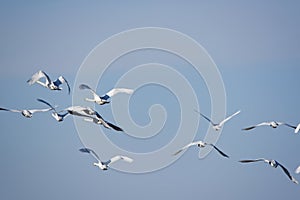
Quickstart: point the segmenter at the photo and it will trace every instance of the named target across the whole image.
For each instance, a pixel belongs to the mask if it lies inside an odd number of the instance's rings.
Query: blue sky
[[[59,92],[49,91],[36,85],[28,86],[26,80],[39,69],[43,69],[53,78],[63,74],[73,87],[78,69],[86,57],[95,46],[109,37],[122,31],[134,28],[152,26],[173,29],[188,35],[204,47],[216,64],[222,76],[227,96],[226,110],[228,115],[239,109],[241,113],[226,124],[217,145],[232,157],[228,159],[220,157],[216,152],[212,152],[204,159],[198,159],[198,149],[191,148],[173,164],[165,168],[154,172],[142,174],[132,174],[111,170],[103,172],[92,166],[93,158],[78,151],[82,144],[71,116],[62,123],[58,123],[47,113],[36,114],[32,119],[27,119],[15,113],[0,112],[1,127],[0,154],[2,160],[0,173],[1,199],[89,199],[99,198],[166,199],[198,198],[219,199],[287,198],[292,199],[299,196],[299,186],[290,182],[280,169],[274,169],[262,163],[243,165],[235,161],[240,159],[264,157],[277,159],[290,170],[296,179],[300,180],[300,176],[293,173],[300,162],[297,150],[300,144],[299,136],[286,126],[273,129],[266,127],[261,127],[248,133],[242,132],[241,128],[267,120],[285,121],[294,125],[299,124],[299,103],[300,97],[298,92],[300,67],[300,27],[299,1],[282,2],[278,1],[251,2],[229,1],[153,1],[145,3],[137,1],[120,2],[82,1],[58,1],[45,3],[33,1],[25,2],[3,1],[0,10],[1,42],[0,61],[1,70],[0,88],[3,93],[0,97],[0,106],[19,109],[44,107],[35,98],[43,98],[63,108],[72,104],[72,100],[65,90]],[[148,108],[154,104],[162,104],[168,114],[166,124],[157,136],[148,140],[141,140],[109,131],[104,134],[117,144],[131,151],[143,152],[157,149],[173,138],[180,118],[177,98],[162,87],[151,85],[141,89],[131,97],[129,108],[133,119],[138,124],[143,126],[149,124]],[[181,73],[189,80],[197,95],[201,112],[210,115],[210,97],[202,78],[193,71],[190,65],[176,57],[165,53],[150,50],[134,53],[123,57],[116,61],[106,73],[96,92],[105,93],[132,66],[152,62],[168,64]],[[196,118],[200,121],[196,139],[203,139],[208,128],[207,122],[194,113],[192,106],[189,120]],[[114,121],[109,104],[104,107],[95,106],[107,120]],[[120,95],[112,100],[116,103],[122,101],[126,96]],[[120,124],[125,130],[127,124]]]

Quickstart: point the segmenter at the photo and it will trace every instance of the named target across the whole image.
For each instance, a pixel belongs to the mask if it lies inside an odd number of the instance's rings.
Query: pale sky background
[[[28,119],[16,113],[0,112],[1,127],[0,152],[1,162],[0,169],[0,199],[93,199],[98,198],[121,199],[193,199],[197,198],[214,199],[297,199],[300,193],[300,186],[292,183],[280,169],[275,169],[262,163],[244,165],[235,161],[242,159],[263,157],[277,160],[287,167],[295,178],[300,180],[300,175],[294,174],[294,170],[300,163],[299,153],[300,137],[287,127],[280,127],[276,129],[261,127],[248,133],[242,132],[241,128],[267,120],[283,121],[295,125],[299,123],[299,106],[300,96],[298,91],[300,67],[300,17],[298,1],[254,1],[250,2],[230,1],[153,1],[149,2],[133,1],[122,2],[110,1],[58,1],[43,3],[39,1],[2,1],[0,8],[0,63],[1,69],[0,78],[0,107],[20,109],[45,107],[35,99],[42,98],[63,108],[71,105],[72,101],[66,90],[60,92],[50,91],[36,85],[30,86],[25,82],[32,74],[41,69],[45,71],[53,78],[63,74],[73,87],[77,71],[85,58],[94,47],[112,35],[133,28],[154,26],[173,29],[188,35],[204,47],[217,65],[223,78],[227,96],[227,113],[230,114],[239,109],[241,113],[225,125],[217,146],[232,157],[228,159],[220,157],[216,152],[212,152],[203,160],[198,159],[198,151],[195,147],[190,149],[172,165],[161,170],[144,174],[133,174],[120,172],[115,170],[101,171],[92,165],[93,158],[78,151],[82,144],[74,126],[72,117],[68,118],[62,123],[58,123],[47,113],[39,113]],[[130,107],[132,117],[138,124],[145,125],[150,121],[147,114],[150,105],[158,103],[162,104],[168,113],[166,124],[159,136],[150,140],[139,140],[109,131],[104,131],[113,141],[132,151],[142,152],[154,150],[162,146],[174,136],[179,118],[178,102],[168,91],[156,86],[149,86],[147,93],[142,90],[133,95]],[[210,98],[202,79],[194,74],[192,69],[179,67],[186,63],[177,58],[157,52],[145,51],[121,59],[107,72],[102,85],[97,88],[97,92],[103,93],[112,87],[118,79],[128,69],[120,67],[152,62],[168,64],[181,71],[194,87],[203,113],[210,115]],[[107,120],[114,121],[110,111],[110,105],[104,107],[95,106]],[[206,120],[200,119],[199,133],[195,139],[202,139],[208,127]],[[191,118],[200,117],[191,109]],[[123,98],[116,97],[114,103]],[[122,127],[126,128],[126,124],[118,124]]]

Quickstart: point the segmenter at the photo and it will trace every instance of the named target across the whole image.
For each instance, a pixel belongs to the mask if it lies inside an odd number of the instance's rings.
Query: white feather
[[[134,90],[125,88],[115,88],[106,93],[106,96],[107,94],[110,98],[111,97],[119,93],[121,93],[132,94]]]

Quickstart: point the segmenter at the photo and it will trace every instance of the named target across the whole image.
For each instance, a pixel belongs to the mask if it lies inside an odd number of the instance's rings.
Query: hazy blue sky
[[[0,112],[1,127],[0,152],[1,162],[0,169],[0,199],[93,199],[98,198],[121,199],[193,199],[197,198],[218,199],[240,199],[283,198],[294,199],[300,195],[300,186],[292,183],[279,169],[275,169],[262,163],[243,165],[235,161],[240,159],[261,157],[276,159],[286,166],[296,179],[300,180],[300,175],[294,174],[295,168],[300,164],[299,153],[300,137],[287,127],[274,128],[262,127],[247,133],[243,132],[241,128],[267,120],[275,120],[287,122],[295,125],[299,123],[299,106],[300,96],[298,91],[300,67],[300,17],[298,1],[169,1],[153,1],[149,2],[133,1],[122,2],[112,1],[58,1],[43,3],[39,1],[2,1],[0,8],[0,62],[1,70],[0,89],[3,93],[0,97],[0,107],[20,109],[27,108],[43,108],[36,98],[43,98],[63,108],[72,105],[72,100],[65,90],[59,92],[47,90],[37,85],[29,86],[26,82],[31,75],[40,69],[45,70],[53,79],[62,74],[67,78],[74,90],[73,86],[77,72],[84,59],[96,45],[113,35],[129,29],[152,26],[173,29],[191,37],[203,46],[217,65],[223,79],[227,98],[227,115],[239,109],[241,113],[226,124],[217,145],[232,158],[228,159],[220,157],[216,152],[212,152],[204,159],[199,160],[197,148],[191,148],[173,164],[161,170],[143,174],[133,174],[121,172],[115,170],[101,171],[92,165],[93,158],[78,151],[82,144],[71,117],[58,124],[48,113],[39,113],[28,119],[16,113]],[[106,130],[105,134],[115,143],[130,151],[143,152],[153,151],[162,146],[174,137],[180,120],[180,111],[176,97],[164,88],[156,85],[149,85],[135,92],[131,99],[129,107],[133,120],[141,126],[149,123],[148,109],[154,104],[163,104],[168,116],[165,126],[156,137],[142,140]],[[145,50],[126,55],[112,64],[111,68],[107,70],[97,91],[103,93],[110,89],[122,75],[133,66],[153,62],[167,64],[177,70],[189,80],[197,95],[201,112],[210,115],[210,97],[203,79],[193,71],[190,65],[176,56],[157,51]],[[197,115],[191,106],[190,120],[196,118],[200,120],[196,139],[203,139],[209,124]],[[108,121],[114,121],[109,104],[104,107],[95,106]],[[121,101],[124,95],[113,98],[114,103]],[[127,124],[118,124],[125,129]]]

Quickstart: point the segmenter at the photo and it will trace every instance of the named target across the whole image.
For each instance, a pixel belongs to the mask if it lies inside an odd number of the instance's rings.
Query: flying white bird
[[[229,156],[227,155],[215,146],[215,145],[203,142],[204,141],[198,141],[190,143],[189,144],[183,147],[172,155],[176,155],[178,154],[184,150],[187,149],[192,146],[198,146],[199,148],[203,148],[207,146],[208,145],[210,145],[211,146],[223,156],[229,158]]]
[[[39,101],[49,106],[53,111],[52,116],[59,122],[63,121],[65,117],[69,115],[69,114],[82,117],[91,117],[96,114],[96,111],[95,111],[89,107],[75,106],[71,106],[61,111],[57,112],[55,108],[49,103],[47,101],[40,99],[36,99]]]
[[[28,82],[30,86],[31,85],[35,83],[37,83],[45,87],[50,89],[51,90],[62,90],[62,88],[58,87],[65,82],[68,88],[68,94],[70,94],[70,87],[67,81],[63,76],[59,76],[55,81],[51,81],[51,80],[48,75],[44,72],[40,70],[31,77],[32,78],[27,81]],[[41,82],[40,80],[41,78],[45,78],[45,82]]]
[[[57,118],[63,117],[62,118],[62,119],[69,114],[81,117],[89,117],[87,118],[94,116],[96,112],[92,109],[90,107],[76,106],[71,106],[61,111],[60,112],[60,113],[64,111],[65,111],[67,112],[63,114],[59,114]],[[55,115],[54,118],[56,118]]]
[[[27,110],[29,109],[23,110],[18,110],[12,109],[0,108],[0,110],[14,112],[20,113],[25,117],[30,118],[32,117],[34,113],[39,112],[46,112],[53,109],[50,108],[46,109],[33,109]]]
[[[295,133],[298,133],[300,129],[300,123],[299,123],[296,128],[295,131]]]
[[[86,121],[93,122],[96,124],[102,125],[106,128],[110,129],[111,128],[117,131],[123,131],[123,129],[103,119],[103,117],[97,112],[91,108],[90,107],[74,106],[69,107],[59,112],[57,112],[55,108],[49,103],[44,100],[40,99],[36,99],[39,101],[47,105],[53,110],[52,115],[55,119],[59,122],[63,121],[65,117],[69,115],[69,114],[81,117],[84,117],[85,122]],[[62,112],[65,111],[65,113]]]
[[[103,119],[101,115],[97,112],[95,110],[95,113],[96,117],[92,116],[85,116],[88,118],[84,118],[85,121],[92,122],[96,124],[102,125],[106,128],[110,129],[111,128],[117,131],[123,131],[123,129]]]
[[[245,163],[258,162],[262,161],[269,164],[271,166],[275,168],[277,168],[279,165],[284,172],[289,178],[292,181],[297,184],[298,184],[298,182],[289,172],[286,168],[277,161],[275,160],[268,160],[263,158],[259,158],[257,159],[241,160],[238,162]]]
[[[260,126],[269,126],[273,128],[276,128],[281,125],[284,125],[289,127],[295,129],[295,133],[296,133],[297,127],[290,125],[286,123],[280,122],[273,121],[269,122],[263,122],[256,125],[251,126],[246,128],[241,129],[244,130],[250,130]]]
[[[55,107],[54,107],[49,103],[42,99],[37,99],[38,101],[43,103],[49,106],[53,111],[51,114],[56,120],[56,121],[60,122],[64,120],[64,118],[70,113],[66,112],[62,114],[60,114],[60,113],[56,111]]]
[[[91,149],[87,148],[83,148],[79,149],[80,152],[87,153],[91,154],[98,162],[93,163],[93,165],[99,167],[99,169],[103,170],[107,170],[110,165],[111,164],[120,160],[124,160],[124,161],[129,163],[133,162],[133,159],[130,158],[125,156],[119,155],[113,157],[109,160],[104,162],[101,161],[99,157],[96,153],[96,152]]]
[[[100,96],[92,89],[87,85],[86,84],[82,84],[78,86],[80,87],[79,88],[83,90],[83,89],[87,89],[91,91],[93,95],[94,98],[93,99],[85,98],[86,101],[94,102],[100,105],[106,104],[111,102],[108,100],[113,96],[119,93],[133,94],[133,90],[132,89],[122,88],[115,88],[111,90],[104,95]]]
[[[300,172],[300,166],[298,166],[295,171],[296,174],[299,174]]]
[[[222,121],[218,123],[215,123],[210,119],[198,111],[196,110],[194,110],[198,113],[204,118],[211,123],[214,129],[214,130],[219,131],[225,123],[226,122],[236,115],[240,113],[240,110],[236,112]]]

